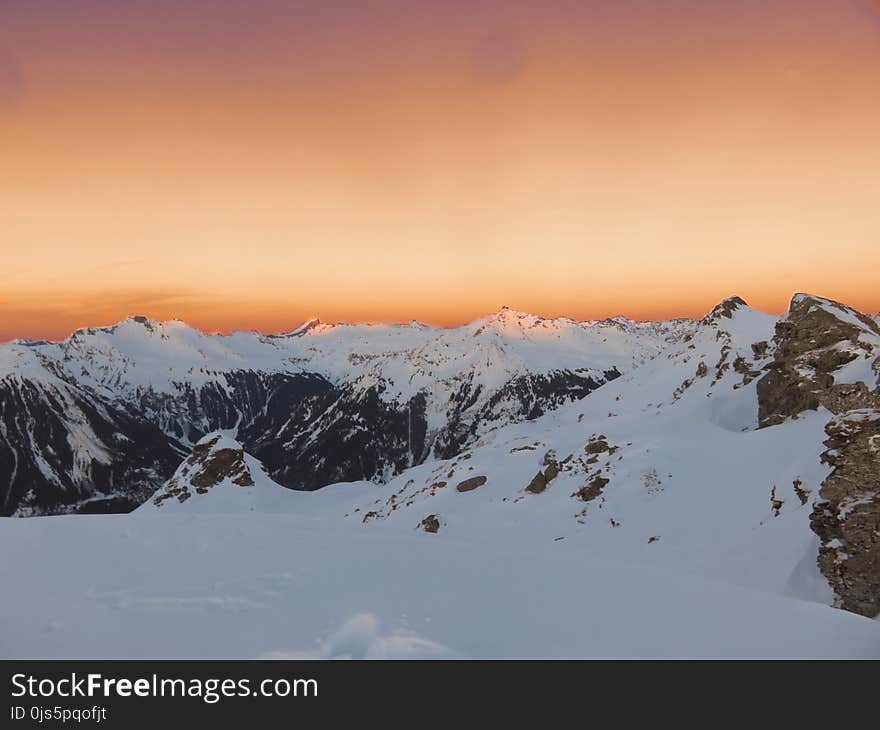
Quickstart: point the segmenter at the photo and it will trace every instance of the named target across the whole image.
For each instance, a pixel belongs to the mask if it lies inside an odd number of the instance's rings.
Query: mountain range
[[[458,328],[444,329],[419,325],[325,325],[313,320],[283,336],[241,332],[228,336],[205,334],[178,321],[157,322],[136,315],[112,327],[83,329],[59,343],[18,340],[0,346],[0,515],[131,510],[154,492],[201,437],[216,430],[229,430],[265,464],[273,479],[289,488],[311,490],[339,481],[384,480],[427,459],[452,457],[492,427],[533,419],[563,403],[580,398],[658,354],[692,327],[687,321],[645,323],[622,319],[590,322],[542,318],[506,309]]]
[[[207,335],[183,324],[132,317],[112,327],[80,330],[61,343],[16,341],[0,346],[0,474],[4,514],[17,516],[134,511],[123,532],[151,545],[159,523],[176,535],[196,518],[207,534],[242,530],[243,514],[259,514],[274,546],[321,533],[322,571],[346,571],[354,544],[379,561],[400,561],[401,575],[423,563],[448,575],[416,535],[444,546],[442,555],[477,561],[491,582],[522,568],[539,586],[558,559],[570,581],[576,560],[603,558],[597,583],[620,593],[604,615],[608,620],[638,593],[621,585],[620,575],[651,583],[644,570],[669,577],[678,602],[693,578],[786,600],[778,605],[734,601],[731,605],[767,619],[760,646],[745,643],[751,654],[772,653],[793,637],[803,603],[832,605],[871,618],[880,614],[880,325],[878,319],[823,297],[797,293],[782,317],[753,310],[740,297],[727,298],[701,319],[645,323],[622,318],[594,321],[543,318],[506,309],[457,328],[402,325],[326,325],[314,320],[284,335]],[[880,656],[877,629],[828,623],[818,614],[802,625],[812,637],[852,634],[856,655]],[[351,619],[373,625],[365,654],[403,638],[375,637],[375,615]],[[582,655],[577,644],[554,650],[513,642],[527,654]],[[415,642],[428,653],[454,645],[458,623],[441,645]],[[823,655],[842,649],[806,642],[802,654]],[[506,655],[476,644],[454,654]],[[107,539],[125,555],[131,540],[116,536]],[[701,654],[698,644],[679,645],[683,655]],[[359,567],[365,577],[379,570],[375,562]],[[632,633],[632,646],[613,655],[640,654]],[[362,594],[384,606],[366,584]],[[219,542],[213,550],[236,561]],[[481,596],[478,580],[467,589]]]

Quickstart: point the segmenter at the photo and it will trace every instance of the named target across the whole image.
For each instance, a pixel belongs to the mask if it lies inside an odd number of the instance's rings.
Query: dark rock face
[[[822,454],[823,461],[833,466],[833,470],[821,487],[811,517],[811,527],[821,540],[818,561],[821,570],[836,593],[840,607],[872,618],[880,614],[880,412],[871,410],[853,411],[831,421],[826,427],[828,450]]]
[[[0,516],[76,512],[126,512],[144,502],[173,472],[184,452],[174,440],[122,404],[104,402],[91,392],[60,381],[46,382],[7,378],[0,382]]]
[[[472,408],[480,399],[481,389],[466,378],[452,397],[448,423],[438,431],[429,432],[426,415],[427,397],[422,392],[406,402],[385,401],[382,384],[358,391],[354,386],[332,387],[303,399],[295,409],[280,409],[257,419],[238,433],[247,451],[261,460],[273,480],[290,488],[312,490],[337,481],[384,480],[411,466],[421,463],[432,455],[442,459],[456,457],[475,440],[481,425],[534,418],[569,401],[584,397],[604,383],[592,377],[566,371],[545,375],[524,375],[509,382],[477,409]],[[609,380],[620,376],[619,372],[612,370],[605,374]]]
[[[603,384],[620,377],[621,373],[614,368],[604,372],[604,378],[597,378],[585,373],[569,371],[557,371],[545,374],[526,374],[510,380],[490,397],[486,403],[474,414],[473,408],[481,396],[480,388],[467,379],[452,398],[452,408],[447,426],[434,436],[433,454],[441,459],[454,458],[473,441],[481,424],[502,423],[512,420],[533,420],[566,403],[584,398]]]
[[[45,514],[75,511],[128,511],[139,505],[169,479],[190,445],[212,431],[237,428],[238,438],[246,450],[261,460],[272,479],[289,488],[311,490],[339,481],[383,480],[433,455],[443,458],[455,457],[476,439],[480,425],[535,418],[566,402],[586,396],[605,381],[586,374],[566,371],[518,376],[473,408],[482,393],[466,379],[453,397],[448,424],[438,431],[428,433],[425,392],[403,402],[384,400],[382,383],[361,390],[352,385],[336,386],[317,374],[264,373],[244,370],[221,374],[198,388],[189,383],[176,383],[177,393],[136,392],[132,403],[109,399],[73,382],[61,381],[66,399],[28,380],[0,380],[0,462],[2,514]],[[67,400],[77,402],[78,420],[88,422],[101,437],[101,450],[110,456],[77,467],[69,443],[78,426],[70,420]],[[615,369],[604,374],[608,380],[620,376]]]
[[[110,399],[59,375],[45,382],[9,377],[0,381],[0,515],[30,515],[75,512],[128,512],[144,502],[169,479],[189,449],[187,442],[198,441],[205,433],[297,411],[299,403],[315,394],[332,390],[332,385],[318,375],[262,374],[248,370],[224,374],[225,384],[210,382],[200,389],[182,383],[178,395],[140,392],[135,403]]]
[[[759,427],[776,425],[807,410],[818,410],[820,401],[811,383],[805,381],[793,370],[774,363],[768,373],[758,381],[757,390],[759,409]]]
[[[289,415],[299,402],[308,397],[330,390],[333,386],[323,378],[314,374],[263,373],[249,370],[225,372],[215,381],[210,381],[197,388],[189,383],[178,383],[176,393],[158,393],[148,390],[137,394],[137,404],[146,419],[155,424],[171,436],[195,443],[205,435],[214,431],[246,427],[258,418]]]
[[[421,521],[420,526],[425,532],[432,533],[437,533],[440,528],[440,521],[437,515],[431,514],[426,517]]]
[[[859,358],[874,358],[876,347],[868,340],[880,335],[880,329],[872,319],[838,303],[806,296],[798,296],[793,299],[787,316],[777,323],[774,339],[775,349],[773,362],[767,367],[768,372],[757,383],[760,428],[775,425],[808,410],[816,410],[822,405],[834,414],[865,407],[880,407],[880,393],[863,382],[849,383],[836,383],[835,374],[841,368]]]
[[[403,405],[382,400],[380,388],[375,387],[359,392],[349,386],[342,388],[330,388],[304,399],[292,410],[281,409],[258,419],[238,435],[246,449],[260,460],[274,481],[294,489],[313,490],[337,481],[374,480],[385,479],[412,465],[421,463],[427,455],[425,407],[425,398],[422,393]]]

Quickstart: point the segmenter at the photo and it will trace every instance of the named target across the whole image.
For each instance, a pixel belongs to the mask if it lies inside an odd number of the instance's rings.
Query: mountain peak
[[[792,297],[786,318],[790,320],[794,317],[801,317],[813,310],[820,310],[826,314],[846,323],[869,331],[880,336],[880,328],[876,319],[835,300],[805,293],[797,293]]]
[[[704,321],[716,321],[722,318],[732,319],[734,311],[744,308],[748,308],[746,301],[737,295],[733,295],[726,298],[713,308],[713,309],[704,319]]]
[[[312,317],[289,333],[291,337],[305,334],[322,326],[321,320],[317,317]]]
[[[163,328],[174,327],[184,327],[191,328],[182,319],[175,318],[164,320],[155,319],[144,315],[131,315],[118,324],[135,324],[143,327],[150,331]]]
[[[501,335],[520,336],[527,331],[531,331],[543,326],[551,325],[556,321],[546,319],[540,316],[513,309],[507,306],[503,306],[495,312],[479,318],[470,324],[477,326],[477,334],[487,330]]]
[[[164,334],[173,329],[182,330],[189,330],[203,334],[200,330],[195,330],[180,319],[158,320],[142,315],[131,315],[114,324],[106,326],[88,327],[76,329],[64,342],[81,341],[85,338],[97,336],[104,334],[114,335],[120,332],[132,334],[134,333],[151,335],[155,333]]]

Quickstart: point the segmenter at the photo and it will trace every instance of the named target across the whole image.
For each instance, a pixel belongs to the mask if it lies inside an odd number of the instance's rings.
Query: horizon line
[[[619,314],[605,317],[580,319],[564,315],[551,317],[503,306],[495,310],[455,324],[438,325],[415,319],[405,320],[369,320],[324,322],[318,315],[308,317],[289,330],[275,331],[264,331],[257,328],[249,328],[225,330],[218,329],[214,330],[206,329],[190,324],[181,317],[155,318],[142,314],[129,314],[114,322],[103,325],[87,325],[73,329],[65,336],[57,338],[41,338],[22,336],[0,341],[0,345],[19,343],[41,344],[57,344],[67,341],[80,332],[91,330],[110,330],[128,321],[141,321],[156,324],[170,324],[177,323],[208,336],[229,337],[240,333],[254,334],[264,337],[285,337],[307,332],[311,326],[342,327],[370,327],[393,326],[404,327],[416,325],[436,330],[453,330],[500,314],[506,311],[513,314],[534,317],[541,320],[556,321],[565,320],[578,324],[607,322],[617,320],[644,323],[648,322],[699,321],[705,318],[727,301],[737,299],[751,310],[774,316],[780,316],[790,309],[791,302],[799,295],[841,304],[858,311],[844,302],[819,295],[799,291],[792,294],[789,300],[789,308],[781,312],[769,312],[752,307],[746,300],[735,294],[727,296],[701,316],[681,316],[665,318],[640,318]],[[880,312],[873,314],[865,312],[866,316],[873,317],[880,316]]]

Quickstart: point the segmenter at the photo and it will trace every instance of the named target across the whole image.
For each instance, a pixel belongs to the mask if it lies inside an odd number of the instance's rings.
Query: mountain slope
[[[39,360],[35,353],[24,350],[15,354],[14,361],[0,377],[0,474],[4,475],[0,513],[26,515],[68,511],[99,512],[128,511],[151,495],[162,474],[174,468],[181,455],[174,443],[159,429],[124,404],[107,402],[89,390],[68,382]]]
[[[725,301],[698,324],[692,334],[643,366],[602,387],[585,400],[567,405],[533,423],[513,425],[490,433],[458,457],[409,469],[382,487],[382,494],[355,507],[347,517],[370,524],[388,522],[453,538],[476,533],[491,541],[507,530],[525,531],[593,553],[681,568],[755,588],[838,605],[873,617],[880,609],[880,587],[876,579],[880,545],[876,528],[880,489],[873,410],[845,410],[865,403],[838,392],[863,394],[869,404],[880,393],[871,364],[875,351],[873,328],[835,302],[817,305],[834,314],[819,331],[789,326],[814,306],[799,295],[781,320],[752,310],[737,298]],[[827,363],[826,349],[846,355],[838,369],[825,369],[824,390],[815,383],[815,370],[798,363],[793,370],[809,384],[816,406],[787,413],[767,424],[766,381],[775,377],[780,359],[793,351],[809,353],[810,362]],[[846,413],[833,419],[831,409],[841,408]],[[849,329],[859,323],[858,335]]]
[[[11,430],[0,444],[0,485],[4,484],[2,514],[33,514],[77,509],[97,495],[120,496],[119,509],[129,509],[171,476],[174,461],[207,433],[223,430],[235,433],[247,450],[262,460],[272,479],[289,488],[311,490],[339,481],[383,480],[429,458],[454,456],[488,429],[535,417],[564,403],[584,397],[603,384],[653,356],[688,330],[688,322],[638,323],[622,319],[600,322],[549,320],[505,309],[459,328],[440,329],[419,325],[324,325],[313,321],[286,335],[268,336],[245,332],[227,336],[204,334],[179,322],[158,322],[135,316],[112,327],[81,329],[61,343],[17,341],[0,346],[0,380],[21,383],[36,399],[31,410],[38,410],[56,426],[41,438],[26,429]],[[59,473],[73,462],[63,460],[55,471],[41,469],[38,455],[64,451],[66,442],[83,438],[75,423],[67,422],[62,401],[31,384],[47,380],[101,411],[104,431],[142,430],[141,446],[156,450],[154,473],[129,474],[127,494],[116,494],[115,482],[98,469],[72,487]],[[29,460],[36,463],[26,476],[34,487],[32,495],[13,485],[21,462]],[[9,390],[4,395],[11,408],[16,396]],[[95,463],[104,463],[105,443]]]

